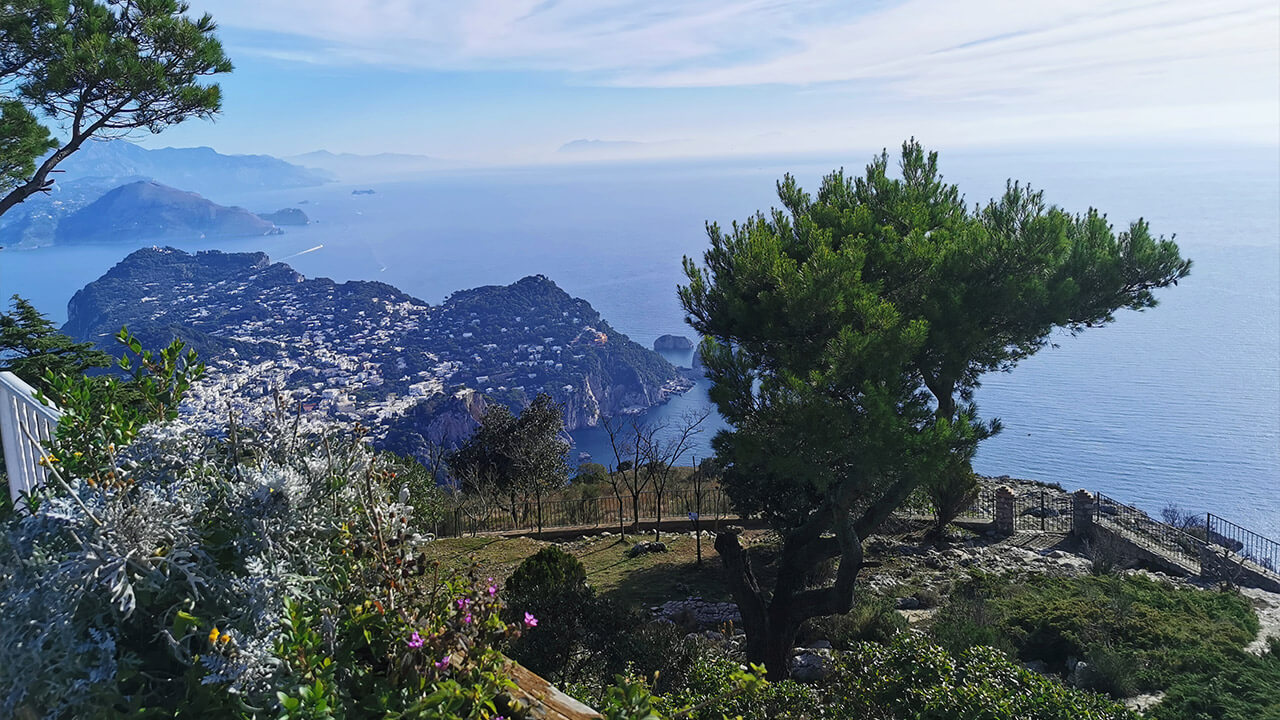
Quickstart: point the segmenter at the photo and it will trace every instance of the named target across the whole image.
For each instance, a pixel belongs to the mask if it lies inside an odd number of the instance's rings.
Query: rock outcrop
[[[694,344],[687,337],[668,334],[664,334],[656,339],[653,344],[654,351],[686,351],[694,348]]]

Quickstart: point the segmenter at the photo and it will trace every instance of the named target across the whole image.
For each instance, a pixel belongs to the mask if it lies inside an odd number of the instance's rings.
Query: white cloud
[[[463,2],[418,2],[403,0],[204,0],[195,9],[210,11],[224,27],[264,30],[306,37],[318,41],[317,54],[335,53],[335,59],[438,69],[498,69],[620,72],[624,70],[655,69],[750,51],[776,38],[779,30],[793,24],[799,11],[790,3],[777,0],[470,0]],[[825,0],[807,5],[840,6]]]
[[[1236,51],[1264,51],[1276,56],[1280,10],[1272,0],[1078,0],[1068,3],[1019,0],[906,0],[892,4],[827,0],[476,0],[465,2],[424,2],[412,0],[204,0],[199,9],[209,9],[224,26],[265,30],[311,38],[325,48],[340,50],[339,57],[434,68],[508,68],[605,73],[621,84],[694,86],[772,83],[799,84],[891,76],[916,69],[984,59],[1032,59],[1044,51],[1051,58],[1124,60],[1156,58],[1166,51],[1180,57],[1224,58]]]
[[[288,34],[287,47],[271,48],[261,38],[233,50],[283,61],[445,70],[553,71],[567,74],[570,83],[640,88],[714,88],[775,86],[803,93],[832,93],[831,111],[858,115],[854,119],[823,118],[831,128],[904,116],[922,125],[980,124],[1022,135],[1033,124],[1071,134],[1083,126],[1095,134],[1146,127],[1163,132],[1216,128],[1221,138],[1241,133],[1273,143],[1280,139],[1280,10],[1274,0],[965,0],[797,0],[463,0],[204,0],[197,9],[210,11],[224,27]],[[705,138],[704,127],[684,127],[653,130]]]

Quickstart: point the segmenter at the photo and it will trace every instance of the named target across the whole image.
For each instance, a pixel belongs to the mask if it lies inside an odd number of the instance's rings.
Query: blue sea
[[[1056,343],[1008,373],[988,376],[976,399],[984,416],[1001,418],[1005,431],[982,446],[975,465],[983,473],[1036,479],[1101,492],[1156,513],[1169,502],[1195,512],[1211,512],[1280,539],[1280,158],[1276,149],[1066,148],[1061,150],[944,151],[940,166],[973,203],[1000,193],[1007,177],[1031,181],[1052,202],[1075,211],[1098,206],[1120,227],[1142,215],[1159,234],[1174,235],[1195,266],[1189,279],[1159,293],[1160,307],[1141,313],[1123,311],[1112,326],[1056,338]],[[675,295],[683,255],[698,256],[706,245],[704,222],[728,223],[774,205],[774,182],[787,171],[815,190],[821,176],[841,164],[857,172],[872,155],[870,151],[801,157],[458,171],[387,184],[347,185],[211,198],[260,212],[299,206],[317,222],[279,236],[246,240],[171,242],[186,249],[263,250],[309,276],[385,281],[433,303],[455,290],[544,273],[573,295],[587,299],[618,329],[646,346],[662,333],[689,334]],[[0,295],[22,294],[60,323],[71,294],[125,256],[132,247],[94,246],[0,252]],[[649,415],[652,420],[707,405],[705,382]],[[610,458],[599,430],[576,433],[577,446],[603,462]],[[707,456],[708,432],[693,452]],[[374,195],[351,195],[354,188],[376,189]],[[688,354],[671,359],[687,366]]]

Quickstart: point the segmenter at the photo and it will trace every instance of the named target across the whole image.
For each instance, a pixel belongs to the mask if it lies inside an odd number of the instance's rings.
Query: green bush
[[[508,619],[518,618],[528,613],[538,618],[540,624],[511,646],[510,651],[513,658],[534,672],[559,682],[567,681],[570,665],[586,637],[589,619],[599,621],[594,592],[586,583],[585,569],[579,560],[555,546],[549,546],[523,561],[507,580],[503,591]]]
[[[744,687],[741,682],[742,666],[718,649],[707,647],[693,657],[683,686],[660,698],[657,707],[662,717],[670,717],[683,709],[690,720],[717,720],[740,717],[744,720],[777,720],[814,718],[823,716],[821,695],[816,687],[789,680],[779,682],[757,683]]]
[[[587,695],[598,696],[616,675],[630,671],[648,675],[658,671],[662,679],[655,687],[661,691],[682,675],[689,653],[683,642],[684,634],[672,625],[652,622],[637,612],[611,599],[598,597],[585,581],[585,570],[577,558],[551,545],[524,561],[510,577],[503,592],[509,620],[518,620],[526,611],[539,619],[539,625],[526,632],[509,647],[511,657],[535,672],[563,685],[574,684]]]
[[[1100,645],[1089,649],[1086,659],[1086,668],[1078,674],[1077,683],[1082,687],[1119,698],[1131,697],[1139,693],[1138,671],[1145,664],[1139,653],[1131,650],[1119,650],[1107,645]]]
[[[76,373],[58,373],[49,368],[42,379],[45,390],[40,396],[61,408],[63,412],[47,457],[41,461],[51,467],[56,484],[61,485],[72,479],[83,479],[92,486],[114,486],[124,481],[118,473],[116,453],[134,438],[145,424],[177,419],[179,405],[193,383],[203,376],[205,368],[194,352],[178,339],[156,353],[142,348],[141,342],[124,327],[115,337],[123,352],[117,363],[118,369],[131,377],[123,382],[115,375],[88,376]]]
[[[904,632],[887,645],[865,643],[836,663],[835,671],[823,682],[824,706],[830,717],[887,720],[1074,720],[1081,717],[1099,720],[1137,720],[1137,715],[1102,696],[1066,687],[1054,680],[1025,669],[992,648],[979,646],[954,655],[915,632]]]
[[[578,592],[586,586],[586,570],[577,558],[555,546],[548,546],[522,562],[504,584],[503,594],[511,611],[520,612],[531,609],[544,602],[547,596],[568,591]]]
[[[846,614],[810,619],[802,628],[800,636],[803,640],[826,639],[837,649],[847,650],[864,641],[887,642],[908,626],[907,620],[896,610],[894,600],[888,597],[863,593],[857,599],[855,606]]]
[[[936,615],[931,631],[939,643],[954,653],[973,645],[990,645],[1003,648],[1027,661],[1042,660],[1052,671],[1066,673],[1068,659],[1084,660],[1090,666],[1082,682],[1116,696],[1166,689],[1187,675],[1207,675],[1234,664],[1241,648],[1257,634],[1258,621],[1247,599],[1236,593],[1173,587],[1141,576],[1096,576],[1060,578],[1032,574],[1018,577],[979,576],[958,585],[952,600]]]
[[[954,654],[958,654],[972,647],[980,646],[992,647],[1011,655],[1017,655],[1017,649],[999,625],[1000,612],[989,599],[991,590],[989,585],[976,581],[959,584],[953,591],[950,598],[935,616],[931,628],[932,637],[941,647]]]
[[[1231,656],[1230,661],[1221,665],[1212,673],[1185,676],[1176,680],[1166,693],[1161,702],[1148,714],[1157,720],[1280,720],[1280,638],[1271,637],[1267,652],[1257,656],[1242,652]]]

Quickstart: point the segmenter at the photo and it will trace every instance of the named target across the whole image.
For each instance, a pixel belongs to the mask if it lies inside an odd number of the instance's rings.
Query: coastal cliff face
[[[491,286],[458,292],[434,307],[384,283],[309,279],[260,253],[185,252],[167,247],[136,251],[72,298],[64,332],[114,351],[112,337],[124,324],[149,347],[160,347],[176,336],[191,344],[210,365],[209,381],[194,395],[189,412],[226,417],[226,403],[282,389],[289,402],[314,414],[358,421],[376,431],[375,439],[388,447],[415,454],[427,443],[454,445],[470,435],[489,403],[500,402],[518,411],[542,391],[564,406],[566,430],[598,425],[603,417],[645,409],[690,386],[673,365],[615,330],[584,300],[571,297],[544,276],[530,276],[508,286]]]

